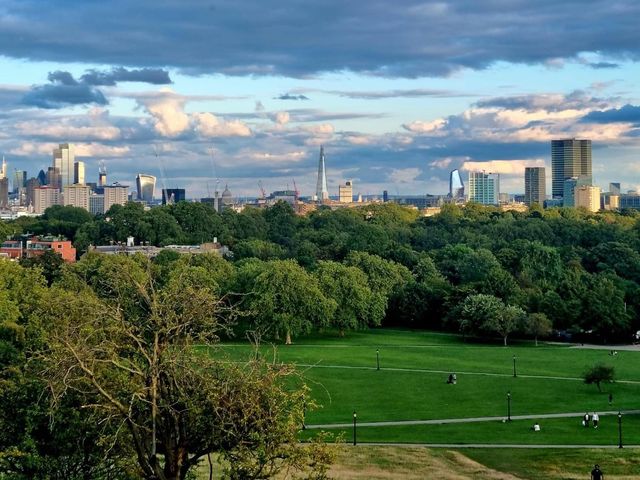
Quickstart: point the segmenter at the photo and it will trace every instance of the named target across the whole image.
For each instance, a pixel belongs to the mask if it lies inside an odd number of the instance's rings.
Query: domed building
[[[228,188],[228,185],[225,185],[225,189],[222,194],[221,199],[223,208],[233,206],[234,202],[234,199],[232,194]]]

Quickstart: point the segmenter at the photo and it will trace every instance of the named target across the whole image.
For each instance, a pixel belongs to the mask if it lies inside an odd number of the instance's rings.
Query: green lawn
[[[608,350],[578,349],[555,345],[536,346],[525,341],[509,347],[492,344],[465,343],[459,336],[439,333],[378,329],[367,332],[353,333],[342,339],[330,334],[297,339],[295,345],[262,345],[261,354],[281,362],[297,364],[316,401],[322,407],[307,414],[307,424],[350,423],[354,409],[360,422],[461,418],[479,416],[507,416],[507,391],[512,393],[512,415],[640,409],[640,353],[621,351],[614,357],[608,355]],[[496,443],[526,443],[531,436],[525,426],[518,434],[518,421],[508,425],[492,422],[479,424],[399,427],[361,427],[363,441],[369,436],[371,441],[472,443],[484,438]],[[544,420],[551,428],[538,435],[550,443],[612,443],[609,439],[603,440],[611,424],[604,425],[595,440],[586,440],[583,430],[572,428],[580,423],[576,420]],[[586,385],[579,379],[586,367],[601,361],[615,366],[618,379],[637,383],[618,382],[603,386],[603,393],[599,393],[595,385]],[[248,345],[235,342],[211,350],[211,354],[241,361],[252,353]],[[448,372],[457,372],[458,385],[446,385]],[[376,370],[376,348],[380,353],[381,371]],[[516,358],[518,378],[513,378],[513,354]],[[614,395],[613,407],[608,406],[608,392]],[[640,439],[629,435],[629,440],[640,443]],[[635,420],[628,416],[630,431]]]

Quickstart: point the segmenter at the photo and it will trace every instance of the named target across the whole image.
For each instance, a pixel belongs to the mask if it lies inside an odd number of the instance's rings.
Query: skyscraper
[[[565,180],[574,177],[586,176],[590,178],[589,183],[592,183],[592,169],[591,140],[565,139],[551,141],[552,155],[552,194],[553,198],[563,198],[564,186]]]
[[[449,197],[455,199],[464,199],[465,195],[463,182],[460,173],[458,169],[455,169],[450,172],[449,189]]]
[[[4,155],[2,158],[2,163],[0,166],[0,179],[8,178],[7,177],[7,165]]]
[[[542,206],[546,197],[546,182],[545,167],[525,167],[525,204],[530,206],[535,203],[536,203]]]
[[[0,208],[9,208],[9,179],[5,177],[0,178]]]
[[[322,202],[328,200],[329,196],[327,185],[326,171],[325,162],[325,158],[323,146],[321,146],[320,153],[318,169],[318,174],[316,192],[316,198],[318,202]]]
[[[499,176],[500,175],[482,172],[469,172],[469,177],[468,186],[469,190],[468,195],[468,200],[474,202],[486,205],[497,205],[499,202]]]
[[[60,175],[60,189],[63,189],[65,186],[74,184],[74,173],[75,151],[73,144],[59,144],[59,148],[53,150],[53,167],[57,168]]]
[[[78,162],[74,162],[74,184],[79,184],[84,185],[85,183],[85,163],[81,161],[76,161]]]
[[[21,189],[25,187],[27,178],[27,172],[23,170],[14,170],[13,191],[15,193],[19,193]]]
[[[138,174],[136,178],[137,194],[137,199],[147,202],[153,202],[156,181],[156,177],[151,175],[143,174]]]
[[[611,182],[613,183],[609,183],[609,192],[613,195],[620,195],[621,191],[621,184],[618,182]]]
[[[104,161],[101,161],[100,164],[99,168],[98,185],[100,187],[104,187],[107,183],[107,172],[105,164],[104,166]]]

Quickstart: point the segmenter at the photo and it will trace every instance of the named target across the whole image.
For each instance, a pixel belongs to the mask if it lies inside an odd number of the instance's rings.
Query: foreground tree
[[[552,323],[544,313],[533,313],[524,318],[524,331],[528,334],[534,336],[536,346],[538,346],[538,336],[548,336],[552,331]]]
[[[599,392],[601,392],[601,383],[613,383],[615,378],[615,370],[613,366],[607,365],[600,363],[588,368],[583,375],[584,381],[587,384],[596,384]]]
[[[48,328],[47,349],[42,351],[39,359],[43,364],[42,377],[53,393],[54,412],[69,395],[81,396],[81,410],[90,411],[96,424],[114,427],[111,436],[103,441],[113,445],[127,443],[134,453],[141,477],[150,480],[182,480],[208,453],[217,452],[233,460],[227,474],[230,478],[257,479],[268,478],[284,467],[304,468],[308,454],[294,441],[303,416],[303,391],[292,386],[295,382],[286,380],[294,373],[289,367],[270,365],[255,360],[243,365],[227,362],[213,351],[196,350],[195,344],[215,344],[218,333],[228,327],[223,318],[227,315],[211,288],[193,286],[186,267],[181,270],[185,277],[174,276],[160,289],[149,271],[144,276],[132,261],[112,274],[123,277],[120,282],[136,292],[127,292],[99,289],[102,299],[79,282],[68,281],[77,291],[70,292],[54,286],[49,292],[37,316]],[[129,293],[142,302],[138,309],[132,309],[124,297]]]

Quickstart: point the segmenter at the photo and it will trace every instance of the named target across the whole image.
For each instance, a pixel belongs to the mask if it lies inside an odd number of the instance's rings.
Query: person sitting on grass
[[[538,422],[535,422],[533,426],[532,425],[532,430],[535,432],[539,432],[541,430],[540,426]]]

